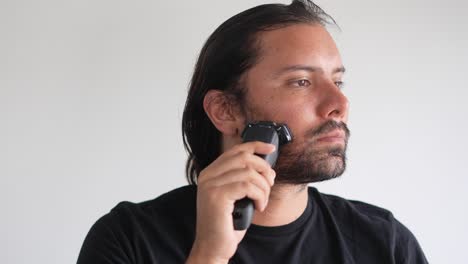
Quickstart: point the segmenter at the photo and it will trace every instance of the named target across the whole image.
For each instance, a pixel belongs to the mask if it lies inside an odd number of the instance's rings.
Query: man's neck
[[[261,226],[277,226],[289,224],[301,216],[306,208],[308,200],[308,189],[306,184],[302,185],[279,185],[281,184],[272,186],[267,207],[263,212],[255,211],[252,223]]]

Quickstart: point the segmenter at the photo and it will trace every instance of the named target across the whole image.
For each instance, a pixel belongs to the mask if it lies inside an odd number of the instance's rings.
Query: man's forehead
[[[315,71],[326,68],[327,71],[338,72],[344,72],[344,68],[342,64],[339,52],[333,39],[326,29],[322,25],[308,24],[298,24],[263,32],[258,37],[259,59],[258,63],[265,63],[276,66],[276,71],[285,70],[296,70],[301,69],[311,71]]]
[[[294,47],[307,45],[313,47],[320,47],[335,42],[324,26],[317,24],[308,24],[302,23],[300,24],[294,24],[264,31],[257,34],[257,39],[261,47],[261,48],[272,49],[277,49],[285,47]]]

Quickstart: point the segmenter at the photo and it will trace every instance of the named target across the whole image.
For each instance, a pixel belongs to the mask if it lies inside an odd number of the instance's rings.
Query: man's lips
[[[345,138],[345,134],[344,131],[340,130],[335,130],[319,137],[316,141],[319,142],[344,142]]]

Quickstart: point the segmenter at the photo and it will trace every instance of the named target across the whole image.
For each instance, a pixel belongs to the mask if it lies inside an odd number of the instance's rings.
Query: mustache
[[[319,136],[319,135],[328,133],[337,129],[344,131],[346,138],[347,139],[348,139],[350,135],[350,131],[345,122],[338,122],[334,120],[329,120],[315,129],[307,133],[307,136],[313,138]]]

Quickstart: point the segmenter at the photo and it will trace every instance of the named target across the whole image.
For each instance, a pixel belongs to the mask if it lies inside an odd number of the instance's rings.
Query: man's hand
[[[275,172],[266,161],[254,154],[271,154],[275,149],[274,145],[256,141],[236,145],[221,155],[200,173],[198,177],[196,238],[187,263],[195,263],[199,260],[203,260],[203,263],[228,263],[229,259],[235,254],[238,245],[247,231],[238,231],[234,230],[232,214],[235,201],[247,197],[253,200],[256,210],[263,211],[267,205],[271,187],[274,183]]]

